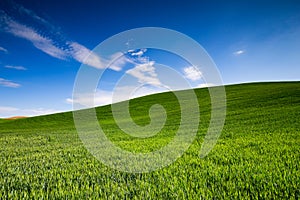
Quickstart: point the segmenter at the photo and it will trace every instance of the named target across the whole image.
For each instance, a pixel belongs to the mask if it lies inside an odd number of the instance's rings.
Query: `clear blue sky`
[[[260,0],[240,1],[206,0],[185,1],[167,0],[163,1],[155,0],[149,1],[143,0],[119,1],[111,0],[107,1],[97,0],[32,0],[20,1],[0,0],[0,117],[23,115],[29,116],[71,110],[73,84],[84,55],[110,36],[129,29],[148,26],[169,28],[186,34],[201,44],[211,56],[220,71],[224,84],[260,81],[285,81],[300,80],[300,1],[284,0],[280,1],[272,0],[268,1]],[[103,95],[101,103],[107,103],[106,94],[108,90],[99,94],[99,98]],[[143,53],[150,54],[151,50]]]

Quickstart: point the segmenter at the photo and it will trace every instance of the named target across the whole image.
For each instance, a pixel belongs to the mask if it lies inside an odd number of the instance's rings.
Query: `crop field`
[[[227,113],[225,125],[217,144],[205,158],[199,158],[200,149],[210,121],[210,98],[207,88],[195,90],[198,98],[200,109],[200,121],[199,130],[195,140],[187,151],[171,165],[150,173],[128,173],[115,170],[108,167],[93,157],[83,145],[75,129],[72,112],[14,120],[0,120],[0,199],[176,199],[300,199],[300,82],[283,82],[279,83],[255,83],[226,86],[227,104]],[[161,93],[130,100],[130,108],[131,116],[137,124],[142,125],[149,123],[148,110],[151,104],[158,103],[164,106],[168,116],[164,128],[155,136],[148,138],[134,138],[122,132],[115,123],[111,111],[111,106],[103,106],[96,109],[99,122],[105,131],[108,138],[123,149],[134,152],[148,152],[161,148],[171,141],[178,128],[180,121],[180,107],[173,93]]]

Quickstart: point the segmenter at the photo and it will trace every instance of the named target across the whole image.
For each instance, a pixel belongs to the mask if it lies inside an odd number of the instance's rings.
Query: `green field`
[[[287,82],[285,83],[256,83],[226,86],[227,102],[227,116],[223,131],[214,149],[203,160],[199,156],[200,148],[208,127],[210,118],[210,100],[207,88],[195,90],[199,100],[201,121],[197,136],[190,148],[178,159],[172,164],[162,169],[149,173],[127,173],[114,170],[106,166],[93,157],[84,147],[75,130],[71,112],[23,119],[0,121],[0,199],[44,199],[48,198],[63,199],[213,199],[300,199],[300,82]],[[133,138],[125,134],[118,128],[113,119],[110,106],[97,108],[98,118],[108,137],[112,141],[124,149],[134,152],[148,152],[162,147],[171,141],[179,126],[180,118],[178,103],[172,93],[162,93],[135,99],[130,101],[131,114],[136,123],[141,125],[149,123],[148,108],[154,103],[159,103],[164,106],[168,114],[168,118],[162,131],[154,137],[143,139]]]

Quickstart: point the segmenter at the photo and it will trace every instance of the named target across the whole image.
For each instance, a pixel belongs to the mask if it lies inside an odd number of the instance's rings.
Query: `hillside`
[[[7,120],[13,120],[26,118],[28,117],[24,116],[12,116],[14,117],[4,118]]]
[[[56,198],[60,199],[64,198],[143,199],[229,199],[300,199],[300,170],[299,166],[300,154],[300,82],[283,82],[281,83],[255,83],[226,86],[227,104],[227,115],[225,125],[217,144],[207,157],[200,159],[199,154],[201,145],[209,124],[210,114],[210,100],[207,88],[196,89],[201,113],[200,117],[201,121],[196,139],[188,150],[175,162],[165,168],[150,173],[136,174],[121,172],[111,169],[94,158],[84,147],[76,132],[71,112],[13,120],[0,120],[0,199]],[[154,137],[143,139],[133,138],[123,133],[114,122],[110,106],[104,106],[96,109],[99,121],[109,139],[122,148],[134,152],[148,152],[161,148],[171,141],[180,123],[180,110],[175,96],[171,93],[162,93],[130,100],[131,115],[137,124],[144,125],[150,122],[148,115],[148,108],[155,103],[159,103],[164,106],[168,114],[168,118],[162,131]]]

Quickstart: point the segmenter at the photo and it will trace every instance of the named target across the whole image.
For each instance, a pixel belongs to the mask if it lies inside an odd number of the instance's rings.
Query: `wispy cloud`
[[[25,25],[19,23],[11,19],[7,19],[6,22],[7,26],[5,29],[5,31],[12,34],[17,37],[25,39],[31,42],[35,47],[53,57],[60,59],[66,59],[67,55],[65,51],[54,45],[54,41],[53,41],[49,38],[45,37],[41,35],[35,30],[32,28]]]
[[[0,85],[6,87],[17,88],[21,86],[21,85],[12,81],[2,78],[0,78]]]
[[[104,64],[101,62],[101,58],[98,56],[93,52],[84,46],[76,42],[68,42],[70,48],[69,52],[72,57],[76,60],[80,62],[96,68],[101,69],[105,68]]]
[[[132,60],[126,57],[123,53],[119,52],[116,53],[110,56],[111,57],[104,62],[106,62],[106,66],[107,66],[111,69],[117,71],[121,71],[123,67],[126,63],[132,63]]]
[[[61,36],[60,29],[55,27],[51,24],[42,18],[37,15],[32,11],[23,7],[20,5],[16,5],[18,12],[25,13],[27,17],[31,17],[36,23],[43,25],[44,29],[42,30],[38,30],[30,26],[20,23],[8,15],[4,12],[1,12],[0,20],[1,22],[2,30],[15,36],[26,40],[30,42],[38,49],[51,56],[62,60],[66,60],[67,58],[71,58],[77,61],[88,65],[97,68],[104,68],[106,63],[109,61],[102,61],[102,59],[88,48],[76,42],[71,42],[65,39]],[[47,32],[47,36],[44,34],[40,34],[43,33]],[[0,50],[4,51],[7,49],[0,49]],[[115,67],[116,71],[120,69]]]
[[[41,35],[36,31],[32,28],[28,27],[17,22],[12,20],[7,20],[6,32],[10,33],[16,36],[27,40],[31,42],[37,48],[51,56],[62,60],[66,60],[69,56],[70,57],[79,62],[99,69],[103,69],[109,65],[110,69],[117,71],[121,71],[122,67],[128,60],[124,59],[119,59],[115,62],[112,62],[118,57],[122,56],[121,52],[116,53],[107,59],[102,58],[94,52],[82,45],[76,42],[72,42],[66,41],[63,45],[65,46],[64,50],[59,47],[55,46],[55,41],[49,38],[45,37]]]
[[[11,5],[14,11],[20,13],[20,17],[21,16],[31,19],[31,26],[21,23],[16,19],[10,16],[0,9],[0,25],[2,30],[15,36],[26,40],[30,42],[38,49],[51,56],[62,60],[66,60],[70,58],[82,63],[98,69],[103,69],[108,66],[111,70],[120,71],[125,63],[129,61],[125,56],[119,58],[123,54],[120,52],[115,54],[108,58],[104,58],[99,55],[83,45],[75,41],[71,41],[65,38],[60,28],[53,25],[46,20],[39,16],[34,12],[12,1]],[[138,51],[132,51],[132,56],[141,57],[147,49],[142,49]],[[33,27],[40,27],[38,29]],[[5,51],[4,47],[2,51]]]
[[[154,61],[150,61],[150,62],[142,64],[137,65],[132,69],[126,71],[126,73],[138,79],[138,83],[139,82],[143,84],[158,85],[162,85],[156,74],[154,65],[155,63]]]
[[[29,116],[27,117],[36,116],[50,114],[61,112],[63,111],[51,109],[40,108],[26,109],[22,109],[13,107],[5,106],[0,106],[0,117],[3,118],[17,116]]]
[[[26,70],[28,69],[22,66],[17,66],[7,65],[3,67],[5,67],[5,68],[19,70]]]
[[[72,57],[79,62],[94,67],[98,69],[103,69],[107,67],[115,71],[119,71],[123,69],[122,68],[127,62],[131,62],[129,58],[125,57],[123,53],[119,52],[116,53],[112,55],[108,58],[103,58],[84,46],[76,42],[68,42],[69,47],[70,45],[70,50],[68,51],[71,57]]]
[[[196,81],[201,79],[202,78],[202,74],[201,71],[200,71],[194,66],[189,66],[184,68],[183,67],[183,72],[185,77],[190,80],[192,81]]]
[[[237,56],[245,53],[245,50],[240,50],[233,52],[233,55]]]
[[[0,51],[5,52],[3,53],[8,53],[8,50],[3,47],[0,46]]]
[[[42,24],[45,24],[49,26],[52,26],[48,21],[40,17],[34,12],[33,11],[26,8],[21,5],[14,2],[15,3],[13,3],[15,7],[19,12],[19,13],[24,14],[28,15],[27,16],[27,17],[31,17]]]

